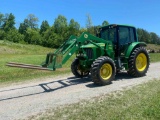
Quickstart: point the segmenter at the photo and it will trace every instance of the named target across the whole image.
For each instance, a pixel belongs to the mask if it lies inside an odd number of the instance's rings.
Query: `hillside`
[[[3,83],[8,83],[21,82],[25,80],[32,80],[33,78],[37,78],[54,75],[54,76],[57,75],[70,72],[70,65],[75,56],[74,56],[63,66],[63,70],[59,69],[53,72],[54,71],[47,71],[35,70],[19,68],[10,67],[6,66],[6,63],[11,62],[23,63],[37,65],[41,65],[43,61],[44,62],[46,58],[46,54],[55,50],[51,48],[46,48],[41,46],[35,45],[31,45],[15,43],[10,42],[6,41],[0,41],[0,80],[0,84]]]
[[[156,53],[156,51],[160,51],[160,45],[152,44],[147,44],[147,49],[150,50],[154,50]]]
[[[7,41],[0,40],[0,54],[45,54],[49,52],[52,52],[54,49],[44,47],[37,45],[33,45],[25,44],[15,43]]]
[[[53,52],[55,49],[43,47],[38,45],[32,45],[26,44],[14,43],[7,41],[0,40],[0,54],[45,54],[49,52]],[[151,44],[147,44],[147,47],[145,48],[150,49],[157,51],[160,50],[160,45]]]

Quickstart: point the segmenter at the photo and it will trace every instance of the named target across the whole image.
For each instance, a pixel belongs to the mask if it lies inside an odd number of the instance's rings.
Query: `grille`
[[[92,59],[93,57],[93,50],[90,48],[86,48],[84,49],[89,59]]]

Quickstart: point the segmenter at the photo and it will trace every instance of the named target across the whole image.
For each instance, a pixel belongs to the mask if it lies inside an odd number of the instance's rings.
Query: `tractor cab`
[[[119,69],[122,69],[123,65],[122,67],[122,62],[126,62],[123,60],[124,54],[125,56],[125,51],[128,50],[129,45],[134,42],[137,42],[138,40],[138,38],[136,32],[136,28],[132,26],[124,25],[120,25],[112,24],[101,28],[100,31],[99,37],[106,40],[112,41],[114,47],[115,55],[115,61]]]
[[[134,42],[137,42],[138,40],[138,38],[136,32],[136,28],[132,26],[120,25],[113,24],[108,26],[103,27],[100,29],[100,33],[99,37],[106,40],[113,41],[111,42],[115,45],[114,46],[115,51],[118,51],[115,53],[116,57],[125,51],[125,50],[128,46],[130,44]],[[120,51],[119,53],[117,52]]]

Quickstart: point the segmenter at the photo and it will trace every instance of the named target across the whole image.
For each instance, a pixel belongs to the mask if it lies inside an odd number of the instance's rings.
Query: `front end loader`
[[[97,36],[92,35],[87,32],[82,33],[79,37],[73,35],[58,48],[55,52],[47,54],[45,62],[40,66],[36,66],[17,63],[8,63],[8,66],[17,67],[46,70],[55,70],[62,67],[68,60],[73,54],[76,54],[76,58],[71,65],[71,70],[73,74],[77,77],[85,77],[91,74],[92,81],[96,84],[103,85],[110,84],[114,78],[116,74],[122,70],[127,70],[128,74],[134,77],[140,77],[145,75],[149,67],[149,56],[145,48],[146,44],[143,42],[138,42],[137,32],[135,27],[126,25],[119,25],[113,24],[100,28]]]

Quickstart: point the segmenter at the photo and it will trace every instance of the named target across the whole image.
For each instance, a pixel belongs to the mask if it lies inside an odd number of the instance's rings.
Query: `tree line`
[[[101,25],[95,26],[92,24],[92,20],[90,15],[88,13],[86,16],[86,26],[85,28],[81,28],[80,24],[73,19],[72,19],[68,22],[66,17],[62,15],[58,15],[58,16],[54,21],[53,25],[50,26],[47,20],[42,21],[42,22],[39,28],[38,21],[39,23],[38,17],[37,17],[33,14],[29,14],[19,26],[19,28],[15,27],[16,24],[15,17],[12,13],[8,14],[4,14],[0,13],[0,40],[6,40],[18,43],[32,44],[55,48],[59,47],[64,41],[68,39],[70,35],[74,35],[79,36],[82,32],[86,31],[92,34],[96,35],[96,31],[98,27],[105,26],[109,24],[108,21],[104,20]],[[160,38],[157,34],[153,32],[149,32],[146,30],[139,28],[137,29],[139,41],[142,41],[147,43],[160,44]]]

